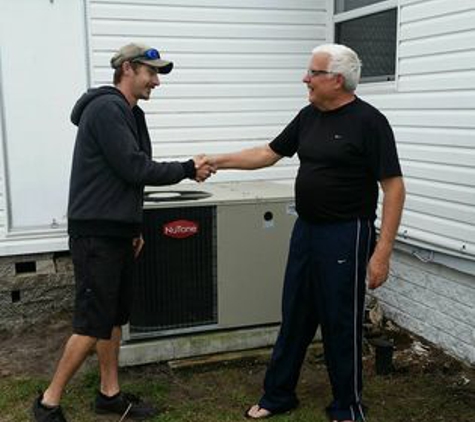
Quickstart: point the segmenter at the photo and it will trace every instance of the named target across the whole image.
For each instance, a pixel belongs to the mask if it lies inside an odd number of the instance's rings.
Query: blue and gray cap
[[[158,50],[143,44],[131,43],[119,49],[117,53],[110,59],[111,67],[115,69],[119,68],[125,61],[142,63],[157,69],[157,73],[164,74],[170,73],[173,68],[173,63],[162,59]]]

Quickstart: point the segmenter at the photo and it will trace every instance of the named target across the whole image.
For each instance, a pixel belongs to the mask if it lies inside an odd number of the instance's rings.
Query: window
[[[335,0],[335,42],[349,46],[357,52],[363,64],[362,69],[362,82],[370,82],[389,81],[395,79],[396,65],[397,21],[397,9],[396,0]]]

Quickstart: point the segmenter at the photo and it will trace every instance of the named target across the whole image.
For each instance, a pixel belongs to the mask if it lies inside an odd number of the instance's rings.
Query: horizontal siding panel
[[[432,180],[426,180],[407,177],[405,181],[407,189],[411,196],[418,195],[430,198],[436,198],[441,201],[445,201],[456,206],[462,204],[470,206],[471,212],[474,219],[475,217],[475,213],[473,213],[473,207],[475,207],[475,180],[473,183],[473,187],[463,186],[441,182],[436,182]]]
[[[473,30],[473,23],[475,19],[475,10],[473,7],[472,10],[462,13],[450,14],[446,14],[442,16],[430,19],[426,19],[416,22],[409,23],[401,22],[400,29],[400,38],[406,40],[425,38],[454,32],[454,30],[459,31],[468,31]]]
[[[312,25],[298,25],[294,24],[282,25],[256,24],[205,24],[183,23],[179,22],[173,23],[157,23],[129,21],[99,21],[93,20],[91,24],[91,31],[93,36],[102,34],[110,36],[113,35],[128,36],[134,39],[137,37],[174,37],[207,38],[211,37],[249,39],[257,38],[264,39],[288,39],[303,40],[324,38],[326,34],[325,26],[319,27],[316,24]]]
[[[448,241],[449,239],[463,243],[470,244],[472,249],[472,254],[474,254],[475,227],[474,226],[450,219],[433,216],[426,213],[418,213],[405,206],[403,221],[403,226],[414,228],[425,232],[444,236]],[[472,239],[469,243],[468,239]]]
[[[456,185],[473,187],[475,182],[475,168],[471,167],[450,166],[445,164],[426,163],[422,162],[412,161],[405,159],[402,164],[404,174],[409,177],[419,178],[431,181],[452,183]]]
[[[206,69],[181,69],[178,67],[181,62],[177,61],[177,68],[170,76],[160,77],[161,82],[177,84],[189,84],[238,83],[294,83],[303,77],[303,69],[292,70],[282,69],[278,72],[271,72],[267,69],[238,69],[234,68],[228,69],[222,69],[218,72],[211,72]],[[94,72],[94,79],[101,81],[111,80],[112,72],[110,69],[100,69]],[[302,83],[302,93],[304,90],[304,86]]]
[[[465,223],[475,225],[475,213],[473,213],[473,206],[468,206],[460,203],[448,202],[438,198],[430,198],[426,196],[417,196],[411,193],[407,195],[404,209],[441,218],[446,218],[451,220]]]
[[[453,52],[445,54],[441,54],[434,56],[425,56],[418,58],[412,57],[407,59],[403,58],[399,61],[399,74],[401,75],[420,74],[442,72],[456,72],[470,70],[474,70],[475,56],[475,51],[470,51],[466,52]]]
[[[406,224],[407,217],[404,217],[400,227],[398,239],[403,242],[411,244],[415,244],[429,250],[433,249],[437,251],[442,251],[450,255],[456,254],[455,255],[464,259],[468,259],[471,261],[475,261],[475,243],[464,240],[454,239],[439,233],[430,232],[412,225],[410,221]]]
[[[148,114],[159,113],[186,113],[199,111],[203,113],[214,112],[220,112],[224,110],[231,112],[242,111],[240,112],[259,111],[265,110],[268,111],[281,111],[295,110],[295,115],[298,110],[306,105],[305,101],[301,98],[275,97],[272,102],[265,98],[233,98],[199,99],[195,98],[189,99],[161,99],[160,88],[158,88],[158,92],[155,92],[151,100],[147,102],[143,102],[141,106]],[[292,117],[294,113],[291,111]]]
[[[105,19],[109,20],[151,22],[156,22],[159,26],[164,22],[170,22],[177,23],[181,22],[192,23],[196,22],[207,23],[238,23],[245,24],[249,23],[256,24],[288,24],[289,21],[299,22],[299,25],[312,25],[316,22],[325,20],[326,16],[325,10],[316,10],[312,11],[306,10],[297,11],[293,10],[259,9],[248,10],[238,7],[234,8],[228,7],[224,8],[220,7],[206,8],[186,6],[188,7],[178,7],[172,6],[159,8],[154,5],[125,5],[120,8],[111,9],[109,5],[102,5],[98,4],[92,6],[91,12],[97,20]]]
[[[163,84],[160,88],[160,94],[156,93],[162,98],[238,98],[268,97],[271,101],[274,96],[275,97],[287,96],[293,98],[299,98],[303,101],[305,97],[302,94],[303,86],[294,84],[226,84],[214,85],[210,84],[206,85],[201,85],[171,84],[167,85]]]
[[[245,127],[262,125],[283,126],[291,120],[288,112],[266,112],[235,113],[196,113],[178,114],[174,113],[166,114],[155,114],[149,115],[147,119],[148,123],[149,129],[158,128],[163,128],[163,129],[176,127],[185,128],[225,127],[236,126],[245,126]]]
[[[210,128],[179,128],[165,129],[161,128],[155,129],[150,129],[150,133],[152,140],[162,140],[166,142],[190,142],[194,140],[199,142],[206,141],[239,140],[260,140],[267,142],[279,134],[282,128],[274,126],[256,126],[252,127],[230,127],[220,128],[216,127]]]
[[[422,126],[418,127],[412,126],[407,126],[405,127],[397,127],[393,128],[398,144],[402,144],[407,143],[411,144],[430,145],[453,147],[461,147],[474,148],[475,130],[469,129],[450,128],[450,129],[435,128],[431,126]],[[415,126],[416,122],[413,123]]]
[[[472,49],[475,44],[475,31],[473,30],[460,32],[454,27],[454,32],[440,36],[433,36],[433,37],[416,40],[410,40],[401,38],[398,50],[398,55],[400,59],[408,57],[417,57],[427,55],[434,55],[452,52],[469,50]]]
[[[410,126],[417,125],[426,127],[459,128],[464,128],[471,129],[475,128],[475,109],[473,110],[418,110],[408,110],[388,111],[384,112],[393,125],[398,126]]]
[[[326,10],[326,0],[293,0],[290,2],[287,0],[259,0],[258,2],[254,0],[240,0],[238,6],[242,8],[259,9],[308,10],[308,11],[319,10]],[[225,7],[236,8],[236,0],[174,0],[172,4],[184,7],[190,6],[195,7],[199,6],[206,8]],[[112,6],[116,6],[132,4],[137,6],[141,5],[170,6],[170,0],[91,0],[89,4],[93,5],[106,4]]]
[[[238,39],[224,39],[214,38],[212,32],[209,38],[205,39],[183,38],[178,39],[166,37],[153,37],[150,39],[145,38],[140,41],[150,44],[156,45],[162,50],[164,55],[185,53],[190,54],[195,54],[201,58],[205,54],[223,54],[230,56],[237,54],[241,54],[241,59],[251,65],[253,60],[259,58],[252,55],[263,54],[266,56],[271,56],[275,55],[280,57],[282,62],[282,53],[293,55],[309,54],[314,46],[314,40],[289,40],[285,39],[271,40],[253,39],[249,40],[245,43]],[[110,59],[116,50],[123,45],[130,42],[130,38],[125,36],[117,36],[111,37],[104,35],[100,35],[95,40],[95,50],[92,59],[93,66],[98,66],[108,64]]]
[[[407,159],[421,161],[429,163],[438,163],[447,165],[472,167],[475,168],[475,149],[463,148],[456,148],[421,145],[400,144],[398,147],[399,156],[403,159]]]
[[[433,92],[409,93],[399,92],[396,94],[387,94],[365,95],[365,99],[375,106],[385,111],[402,109],[413,110],[435,109],[442,110],[453,109],[457,110],[470,108],[475,109],[475,91],[465,91]]]
[[[475,90],[475,70],[471,71],[466,71],[447,73],[423,75],[400,76],[398,86],[400,91],[444,91],[466,89]]]
[[[427,0],[425,1],[419,1],[415,4],[410,5],[410,2],[401,2],[402,8],[401,6],[400,20],[405,23],[433,18],[450,14],[464,12],[469,12],[475,10],[474,1],[472,0]]]

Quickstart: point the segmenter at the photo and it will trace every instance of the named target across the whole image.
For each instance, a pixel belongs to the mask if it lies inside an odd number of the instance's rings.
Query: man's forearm
[[[405,192],[404,183],[401,177],[382,180],[381,184],[384,194],[383,203],[382,218],[380,232],[380,236],[375,249],[368,266],[368,288],[375,289],[382,285],[386,280],[388,276],[390,259],[401,218],[405,197]]]
[[[395,178],[386,179],[381,182],[381,184],[384,194],[382,209],[382,213],[380,233],[379,239],[377,245],[377,249],[379,253],[389,256],[391,254],[401,219],[405,198],[405,189],[403,180],[400,176]]]
[[[270,166],[276,163],[281,157],[270,149],[268,145],[256,147],[232,153],[208,156],[209,160],[215,165],[216,169],[237,169],[252,170]]]

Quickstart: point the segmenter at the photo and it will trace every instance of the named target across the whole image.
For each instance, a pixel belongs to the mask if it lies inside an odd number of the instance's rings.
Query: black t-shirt
[[[324,112],[310,105],[302,109],[286,128],[270,144],[271,149],[279,155],[290,157],[297,153],[300,160],[300,164],[295,186],[296,210],[300,217],[310,222],[332,222],[361,218],[375,219],[378,194],[377,181],[387,178],[401,176],[401,172],[393,132],[385,116],[372,106],[358,98],[337,109]]]

